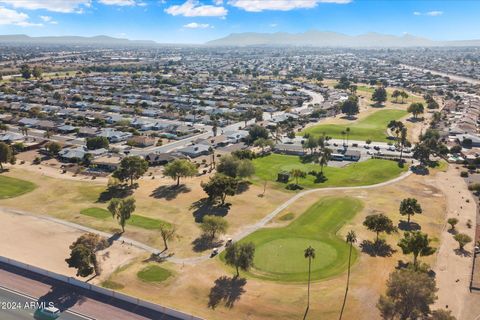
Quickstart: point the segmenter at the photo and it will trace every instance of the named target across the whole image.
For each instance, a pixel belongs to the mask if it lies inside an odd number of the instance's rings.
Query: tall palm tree
[[[350,129],[348,126],[345,131],[346,131],[347,142],[347,146],[349,142],[349,137]]]
[[[329,160],[330,160],[332,152],[332,150],[328,148],[324,148],[321,155],[319,159],[319,163],[321,167],[321,172],[323,175],[323,167],[327,165]]]
[[[308,275],[308,281],[307,300],[307,306],[305,314],[303,319],[305,319],[309,309],[310,299],[310,290],[311,270],[311,262],[315,257],[315,249],[310,246],[304,250],[304,257],[308,259],[308,268],[309,266]]]
[[[345,145],[345,138],[346,132],[344,131],[341,132],[342,138],[342,145]]]
[[[344,309],[346,302],[349,287],[350,273],[351,261],[351,257],[353,246],[353,244],[357,242],[357,240],[356,233],[352,230],[350,231],[349,231],[346,237],[346,242],[350,244],[349,255],[348,265],[347,280],[346,289],[343,302],[341,311],[339,319],[340,320],[342,319]]]

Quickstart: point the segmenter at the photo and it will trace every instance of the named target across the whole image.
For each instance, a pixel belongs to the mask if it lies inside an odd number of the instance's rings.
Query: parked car
[[[380,148],[381,147],[377,146],[372,147],[376,150],[380,150]]]
[[[396,151],[396,148],[393,146],[389,146],[387,149],[390,151]]]
[[[365,149],[370,149],[370,146],[366,144],[364,146]]]
[[[358,147],[358,143],[354,143],[353,142],[352,147]]]
[[[59,318],[61,313],[59,309],[54,307],[47,307],[43,308],[40,308],[35,311],[34,318],[38,320],[53,320]]]

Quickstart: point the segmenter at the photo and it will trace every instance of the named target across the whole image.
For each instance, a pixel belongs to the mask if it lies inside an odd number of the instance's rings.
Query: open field
[[[390,109],[388,110],[380,110],[362,119],[348,123],[344,125],[334,124],[323,124],[311,126],[298,134],[303,135],[307,133],[316,136],[320,136],[325,133],[328,136],[338,139],[347,138],[346,135],[341,135],[342,131],[345,131],[347,127],[351,129],[348,138],[351,140],[365,141],[367,140],[388,142],[387,129],[387,124],[392,120],[397,120],[402,118],[407,115],[407,112],[403,110],[396,110]]]
[[[0,175],[0,199],[4,199],[16,197],[21,195],[33,191],[37,187],[34,183],[24,180],[10,177],[2,175]]]
[[[390,217],[396,225],[406,218],[397,213],[400,200],[407,197],[416,197],[422,206],[424,212],[411,218],[433,239],[432,246],[439,247],[439,234],[444,227],[445,205],[445,196],[436,188],[437,180],[437,171],[433,169],[428,177],[412,175],[397,183],[379,188],[345,191],[315,191],[285,209],[268,227],[276,229],[286,228],[304,219],[302,213],[323,199],[335,199],[343,197],[363,203],[363,207],[340,227],[337,233],[340,242],[349,230],[355,230],[358,240],[356,246],[357,256],[352,268],[350,288],[344,318],[366,320],[381,318],[375,306],[379,296],[385,290],[385,282],[389,273],[397,267],[399,261],[410,262],[413,257],[403,255],[396,244],[403,235],[403,231],[390,235],[381,235],[394,250],[390,256],[372,256],[362,251],[360,244],[365,240],[373,240],[376,234],[365,229],[361,224],[367,215],[381,212]],[[173,266],[169,263],[160,265],[168,269],[174,268],[175,275],[158,284],[147,283],[139,279],[136,274],[149,264],[139,261],[113,275],[110,280],[125,286],[122,291],[188,311],[209,319],[225,319],[258,320],[268,318],[286,320],[301,318],[305,310],[306,302],[306,283],[267,281],[241,271],[239,279],[235,280],[231,276],[234,272],[230,267],[226,267],[220,259],[212,259],[194,265],[184,264]],[[345,288],[346,274],[345,272],[325,279],[314,281],[311,288],[311,305],[308,319],[338,319]],[[301,251],[298,267],[308,269],[308,262],[303,256],[303,247],[306,243],[300,243]],[[420,261],[435,265],[436,255],[426,257],[420,257]],[[321,260],[327,253],[319,247],[316,259]],[[294,213],[294,220],[282,219],[287,213]],[[263,308],[257,308],[260,300]],[[213,299],[219,295],[220,301]],[[313,229],[316,225],[309,224]]]
[[[331,167],[324,167],[324,173],[327,179],[325,182],[315,183],[316,178],[312,175],[308,175],[304,178],[300,178],[298,181],[301,186],[308,188],[351,186],[370,185],[386,181],[394,178],[408,169],[406,167],[400,168],[397,163],[389,160],[371,159],[363,162],[353,163],[343,168]],[[256,171],[256,176],[253,180],[261,182],[266,181],[276,181],[278,173],[282,171],[290,172],[293,169],[300,169],[306,172],[313,170],[320,171],[320,165],[311,163],[302,163],[300,157],[291,155],[285,155],[273,154],[265,157],[255,159],[254,163]],[[275,182],[276,187],[285,185],[284,183]],[[295,178],[291,178],[290,182],[295,182]]]
[[[303,254],[305,249],[311,245],[318,254],[318,258],[312,260],[312,281],[343,273],[347,267],[349,247],[345,242],[336,235],[337,231],[362,208],[362,202],[357,199],[348,197],[332,197],[321,199],[286,227],[274,228],[266,228],[259,230],[242,240],[242,242],[253,242],[256,247],[256,253],[254,261],[255,268],[249,273],[259,278],[280,281],[298,281],[303,282],[308,279],[308,272]],[[356,258],[357,253],[355,249],[352,253],[352,265]]]

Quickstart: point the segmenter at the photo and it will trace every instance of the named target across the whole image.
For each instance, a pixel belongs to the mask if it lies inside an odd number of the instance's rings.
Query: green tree
[[[260,138],[267,139],[268,139],[269,135],[268,130],[265,128],[261,126],[254,124],[249,130],[249,135],[248,140],[252,143],[258,139]]]
[[[375,243],[378,243],[379,237],[379,233],[382,232],[389,234],[396,231],[396,229],[394,225],[393,224],[392,220],[383,214],[376,214],[374,215],[370,215],[366,217],[363,223],[363,225],[368,228],[367,229],[376,233],[376,238]]]
[[[431,316],[427,319],[432,320],[456,320],[456,318],[451,314],[451,310],[446,310],[441,309],[437,310],[433,310]]]
[[[92,150],[103,148],[108,149],[109,147],[109,141],[106,137],[102,137],[99,136],[95,137],[91,137],[86,139],[86,143],[87,149]]]
[[[265,148],[268,147],[272,148],[274,147],[274,143],[271,139],[259,138],[254,141],[254,146],[259,147],[261,148],[261,152],[264,153]]]
[[[12,148],[7,144],[3,142],[0,142],[0,172],[3,171],[3,163],[11,163],[13,160],[14,162],[14,157]]]
[[[464,249],[465,245],[471,242],[472,242],[472,238],[468,235],[467,234],[459,233],[454,236],[454,238],[459,244],[459,248],[462,252]]]
[[[86,277],[90,275],[95,271],[93,266],[95,262],[95,257],[89,249],[83,245],[77,245],[71,249],[70,257],[65,260],[70,268],[76,268],[77,270],[76,276]]]
[[[346,237],[346,241],[349,245],[349,258],[348,263],[347,280],[345,293],[343,302],[340,315],[339,320],[341,320],[343,315],[345,304],[346,306],[346,301],[349,288],[350,275],[351,263],[351,257],[353,248],[353,244],[357,242],[357,240],[356,233],[352,230],[348,232]]]
[[[238,185],[238,181],[233,178],[220,173],[217,173],[205,184],[202,183],[202,187],[209,197],[210,201],[214,201],[220,198],[221,205],[225,205],[226,196],[234,196],[236,192]]]
[[[387,101],[387,93],[384,87],[382,86],[376,88],[372,95],[372,101],[374,101],[379,104],[381,104]]]
[[[428,238],[428,235],[419,231],[414,231],[410,232],[405,232],[403,238],[399,241],[398,245],[402,250],[403,254],[413,254],[413,264],[416,271],[418,266],[417,262],[418,256],[427,256],[431,255],[435,252],[434,248],[430,246],[431,239]]]
[[[457,225],[459,221],[457,218],[453,217],[454,218],[450,218],[447,220],[448,224],[452,225],[451,226],[451,229],[452,231],[455,230],[456,223]]]
[[[239,163],[237,169],[237,177],[241,178],[245,178],[250,177],[255,173],[255,167],[252,162],[251,160],[245,159],[243,160],[239,160]]]
[[[410,224],[410,217],[415,214],[419,214],[423,212],[421,206],[415,198],[406,198],[401,201],[399,208],[399,213],[404,216],[407,215],[408,219],[407,217],[408,224]]]
[[[407,111],[413,115],[415,120],[416,118],[417,120],[417,116],[424,113],[424,107],[422,103],[413,103],[408,107]]]
[[[130,182],[130,186],[134,186],[133,185],[134,180],[139,179],[142,175],[146,173],[148,169],[148,162],[140,157],[138,156],[131,156],[123,158],[121,161],[119,168],[115,170],[112,176],[118,179],[123,182],[129,180]]]
[[[309,149],[310,149],[311,154],[313,154],[315,149],[318,147],[318,141],[314,136],[310,135],[309,135],[307,139],[305,141],[303,145],[304,148]]]
[[[45,147],[48,151],[50,155],[54,156],[58,155],[58,154],[62,148],[60,144],[56,142],[51,141],[46,144],[45,143]]]
[[[125,230],[126,221],[130,218],[136,207],[135,203],[135,199],[131,197],[125,199],[113,198],[110,202],[108,206],[108,210],[112,215],[112,217],[117,219],[122,228],[122,234]]]
[[[228,227],[228,223],[226,219],[218,216],[211,215],[207,215],[205,216],[204,216],[201,224],[200,227],[203,233],[207,236],[212,240],[219,234],[223,234],[226,233]]]
[[[35,78],[38,79],[42,76],[43,71],[40,67],[36,66],[33,69],[32,73]]]
[[[436,295],[437,290],[435,280],[426,273],[416,271],[408,269],[397,270],[391,273],[387,282],[387,286],[386,295],[381,295],[376,307],[379,309],[383,319],[396,320],[417,319],[426,318],[430,312],[430,305],[434,303],[437,298]]]
[[[32,74],[32,72],[30,68],[27,64],[22,64],[20,68],[20,73],[24,79],[30,79]]]
[[[332,150],[328,148],[324,148],[320,157],[319,158],[319,164],[321,167],[321,172],[323,175],[323,168],[328,165],[328,161],[330,161],[332,153]]]
[[[225,262],[229,265],[236,267],[236,277],[240,276],[239,275],[239,268],[247,272],[253,265],[254,256],[255,252],[255,245],[251,242],[246,243],[234,243],[227,247],[225,254]]]
[[[358,97],[354,96],[355,95],[350,95],[347,100],[343,101],[341,104],[341,111],[346,114],[350,117],[354,116],[354,115],[359,113]]]
[[[177,159],[167,164],[164,169],[163,174],[166,176],[171,178],[177,182],[176,185],[179,186],[180,182],[180,178],[192,177],[196,175],[198,171],[195,165],[191,162],[185,159]]]
[[[313,258],[314,260],[315,256],[315,249],[310,246],[304,250],[304,256],[307,260],[308,258],[308,276],[307,303],[307,307],[305,315],[305,317],[308,312],[310,303],[310,292],[311,272],[311,263]]]
[[[304,178],[306,177],[306,173],[303,171],[299,169],[292,169],[290,172],[290,173],[295,180],[297,185],[298,185],[298,179],[300,178]]]

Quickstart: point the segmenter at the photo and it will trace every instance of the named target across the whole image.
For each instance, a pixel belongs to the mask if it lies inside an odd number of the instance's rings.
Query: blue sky
[[[0,0],[0,34],[27,34],[33,36],[79,35],[83,36],[104,35],[134,39],[148,39],[166,43],[201,43],[237,32],[302,32],[313,29],[340,32],[353,35],[369,32],[375,32],[399,35],[406,33],[438,40],[480,39],[480,1],[443,0],[441,1],[429,0],[264,0]]]

